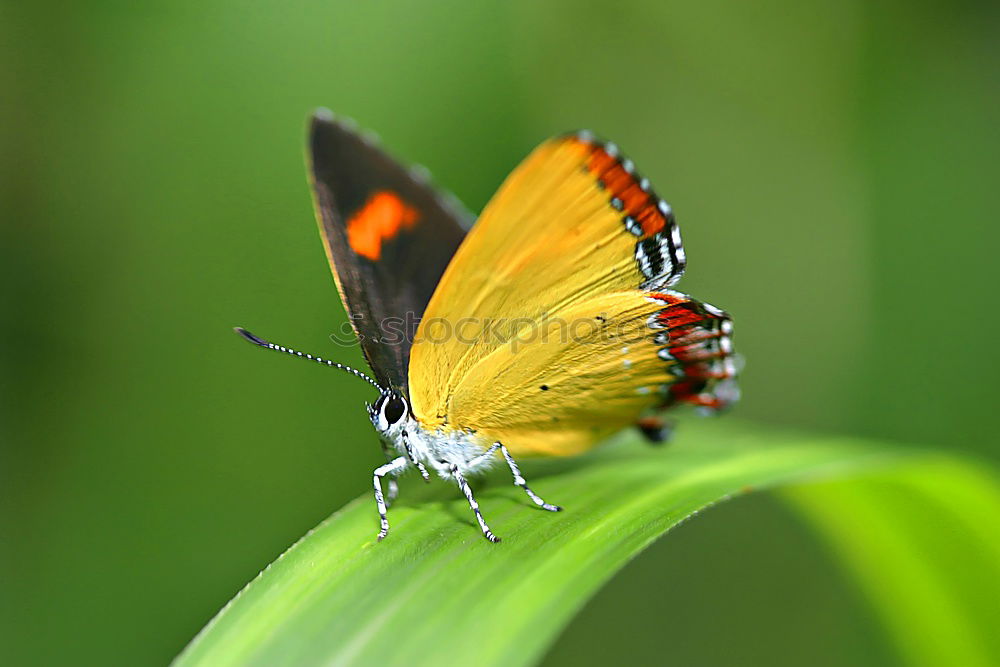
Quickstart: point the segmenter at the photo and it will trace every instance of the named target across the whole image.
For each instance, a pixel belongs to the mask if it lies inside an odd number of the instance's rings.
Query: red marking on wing
[[[347,235],[350,246],[356,253],[373,261],[380,260],[383,241],[393,239],[403,230],[411,229],[416,223],[419,217],[419,210],[409,206],[395,193],[388,191],[379,191],[372,195],[363,207],[354,214],[347,223]]]
[[[648,187],[645,191],[640,185],[641,177],[633,171],[626,171],[619,156],[609,154],[603,144],[575,138],[590,151],[586,164],[587,170],[603,183],[610,196],[619,198],[623,203],[623,215],[631,215],[639,224],[645,237],[661,232],[672,223],[672,214],[665,215],[658,207],[660,200]]]
[[[682,402],[693,405],[718,410],[727,407],[736,398],[721,391],[716,391],[717,382],[734,378],[736,374],[735,356],[731,343],[731,321],[725,313],[678,293],[657,293],[649,295],[665,305],[656,315],[654,320],[669,337],[664,346],[678,363],[681,377],[668,387],[667,404]]]
[[[672,303],[657,314],[657,321],[671,331],[672,338],[679,333],[684,335],[681,331],[687,332],[690,327],[701,322],[706,318],[695,303],[679,301],[680,302]],[[662,295],[655,295],[654,298],[658,298]]]

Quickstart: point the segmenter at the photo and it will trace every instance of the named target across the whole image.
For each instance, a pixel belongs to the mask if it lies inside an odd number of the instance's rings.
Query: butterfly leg
[[[547,503],[527,486],[526,481],[522,475],[517,464],[505,446],[501,442],[496,442],[480,455],[470,460],[468,464],[471,467],[476,467],[484,461],[490,458],[497,449],[500,449],[509,467],[514,478],[514,484],[522,488],[533,502],[538,506],[549,511],[561,511],[562,507]]]
[[[495,443],[494,448],[498,445],[510,469],[514,479],[513,481],[515,485],[521,487],[529,497],[535,504],[543,509],[550,511],[561,511],[562,507],[547,503],[539,496],[529,488],[516,463],[505,446],[500,443]]]
[[[495,543],[500,541],[499,537],[492,533],[481,514],[478,503],[475,499],[472,490],[465,479],[459,471],[458,466],[453,464],[451,467],[451,473],[454,478],[467,499],[471,508],[474,512],[483,533],[486,538],[491,542]]]
[[[381,484],[381,480],[384,476],[389,475],[395,476],[404,470],[408,464],[406,457],[401,456],[375,469],[373,476],[374,490],[377,505],[380,517],[380,531],[378,535],[378,540],[380,541],[385,538],[388,532],[389,526],[387,518],[387,511]]]
[[[390,477],[387,482],[387,493],[385,493],[384,500],[387,508],[391,506],[398,496],[398,484],[395,477]],[[386,442],[380,440],[381,447],[387,463],[393,461],[392,453]]]
[[[412,448],[410,444],[407,431],[403,430],[402,433],[402,438],[407,456],[412,464],[417,468],[425,482],[429,482],[429,474],[423,463],[415,459]]]

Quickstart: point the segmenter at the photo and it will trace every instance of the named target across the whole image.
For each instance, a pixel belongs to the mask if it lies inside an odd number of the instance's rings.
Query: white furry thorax
[[[374,427],[384,442],[409,461],[409,465],[418,462],[435,471],[444,479],[453,479],[453,466],[464,476],[485,471],[498,459],[494,456],[482,456],[491,443],[484,443],[481,437],[470,431],[437,429],[433,431],[423,428],[409,410],[407,403],[404,418],[390,424],[385,415],[386,402],[381,400],[368,409]]]

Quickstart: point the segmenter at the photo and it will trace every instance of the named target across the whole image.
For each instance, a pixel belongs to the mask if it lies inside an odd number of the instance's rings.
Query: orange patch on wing
[[[658,207],[658,198],[650,191],[644,190],[640,185],[638,175],[625,169],[619,156],[609,154],[602,144],[578,139],[573,139],[590,153],[586,162],[586,169],[601,181],[611,196],[619,198],[622,202],[624,212],[634,218],[641,228],[645,238],[663,231],[670,222],[667,217]]]
[[[380,259],[383,240],[392,240],[403,230],[412,229],[420,216],[418,210],[408,205],[395,193],[388,191],[379,191],[372,195],[363,207],[355,213],[347,223],[347,235],[350,246],[356,253],[373,261]]]

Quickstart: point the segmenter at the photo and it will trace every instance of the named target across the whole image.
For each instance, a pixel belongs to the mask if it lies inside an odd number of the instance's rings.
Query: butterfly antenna
[[[325,359],[272,343],[256,336],[247,330],[240,327],[235,327],[234,331],[253,344],[270,349],[317,362],[330,367],[346,371],[366,381],[384,394],[388,391],[366,374],[352,367],[331,360]]]

